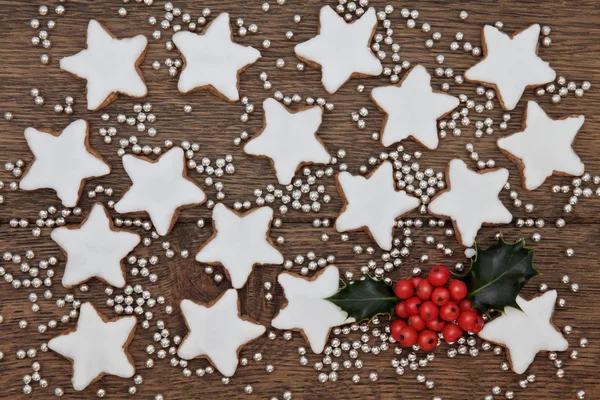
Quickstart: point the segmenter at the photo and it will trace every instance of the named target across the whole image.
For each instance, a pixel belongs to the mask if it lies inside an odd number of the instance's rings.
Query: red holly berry
[[[477,312],[477,315],[475,319],[475,325],[471,331],[473,333],[478,333],[482,330],[484,326],[484,322],[483,317],[479,314]]]
[[[405,347],[410,347],[417,343],[418,335],[417,331],[411,326],[407,325],[400,330],[399,334],[399,338],[398,342]]]
[[[419,277],[414,277],[410,279],[413,284],[414,287],[416,288],[421,281],[423,279]]]
[[[405,326],[407,326],[407,323],[403,320],[394,320],[391,324],[390,328],[391,332],[391,336],[397,341],[399,341],[400,335],[400,330]]]
[[[436,333],[430,330],[425,330],[420,332],[418,338],[418,343],[422,350],[428,351],[436,347],[438,342],[438,338]]]
[[[440,308],[439,317],[448,322],[450,322],[454,321],[458,318],[461,313],[459,307],[453,302],[449,302]]]
[[[450,293],[448,289],[441,287],[439,287],[434,289],[431,296],[431,301],[438,306],[442,306],[448,302],[450,298]]]
[[[437,319],[437,318],[439,314],[439,308],[431,301],[427,301],[423,303],[422,304],[419,310],[420,317],[421,316],[426,322],[431,321]]]
[[[484,321],[482,316],[478,315],[477,319],[476,320],[475,326],[473,330],[471,332],[475,333],[479,333],[483,328],[484,326]]]
[[[395,312],[398,317],[407,319],[409,315],[410,315],[406,309],[406,305],[405,302],[398,302],[395,307]]]
[[[425,301],[430,299],[434,288],[433,287],[427,280],[421,280],[416,288],[416,294],[421,300]]]
[[[411,315],[408,319],[410,325],[414,327],[417,331],[421,331],[425,329],[426,327],[426,321],[418,314],[414,315]]]
[[[450,277],[450,271],[445,267],[441,265],[437,265],[433,267],[428,276],[428,280],[433,286],[440,287],[444,286],[448,281]]]
[[[461,329],[465,331],[474,332],[481,326],[483,329],[483,321],[482,317],[478,315],[476,311],[472,310],[468,310],[466,311],[462,311],[458,319],[458,323]]]
[[[437,332],[442,331],[446,323],[442,319],[438,317],[437,319],[430,321],[429,320],[426,324],[428,329],[432,330]]]
[[[406,300],[405,304],[407,312],[411,315],[414,315],[419,313],[419,308],[421,307],[422,301],[417,297],[412,297],[407,300]]]
[[[459,306],[462,312],[463,311],[467,311],[472,309],[472,303],[470,299],[464,299],[460,302]]]
[[[414,295],[414,288],[411,281],[407,280],[399,280],[396,284],[394,288],[395,293],[398,298],[403,299],[407,299]]]
[[[457,340],[463,335],[463,331],[460,328],[460,327],[454,324],[448,324],[443,328],[442,332],[443,338],[449,343],[453,343]]]
[[[467,293],[467,288],[464,282],[463,282],[459,280],[454,280],[449,283],[448,288],[451,297],[453,301],[458,303],[460,301],[466,297]]]

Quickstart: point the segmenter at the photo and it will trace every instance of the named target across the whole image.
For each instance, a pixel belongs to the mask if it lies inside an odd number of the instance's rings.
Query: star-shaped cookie
[[[238,289],[244,286],[254,266],[258,264],[282,264],[284,260],[281,254],[274,245],[269,236],[269,229],[273,216],[273,210],[269,207],[260,207],[243,214],[239,214],[220,203],[214,207],[212,218],[214,233],[200,249],[196,256],[196,261],[205,263],[222,265],[231,281],[234,288]]]
[[[148,92],[139,66],[143,61],[147,45],[147,38],[142,34],[131,38],[117,39],[110,31],[95,20],[89,20],[87,32],[87,48],[72,56],[65,57],[60,60],[60,68],[82,79],[87,80],[86,90],[87,106],[88,110],[96,111],[106,106],[116,99],[119,93],[134,97],[144,97]]]
[[[48,341],[48,348],[73,361],[73,368],[72,385],[75,390],[80,391],[84,389],[91,383],[100,379],[105,375],[113,375],[123,378],[129,378],[134,375],[135,369],[132,357],[127,351],[127,347],[133,338],[137,322],[137,318],[133,316],[122,317],[110,321],[97,311],[91,303],[87,302],[82,304],[77,324],[76,330],[58,336]]]
[[[513,110],[519,101],[525,89],[548,83],[556,79],[556,73],[550,66],[537,55],[540,30],[539,24],[534,24],[526,29],[516,33],[511,37],[492,26],[486,25],[483,29],[482,40],[485,57],[477,64],[466,71],[464,76],[467,80],[477,82],[495,88],[502,107],[506,110]]]
[[[45,188],[54,189],[65,207],[73,207],[77,205],[86,179],[107,175],[111,170],[109,166],[101,156],[89,146],[89,130],[87,120],[76,120],[70,124],[61,132],[52,132],[48,130],[40,130],[33,128],[27,128],[24,133],[26,141],[34,156],[34,160],[28,167],[19,183],[19,187],[24,190],[33,190]]]
[[[223,12],[207,26],[203,34],[197,34],[186,31],[177,32],[173,36],[173,41],[181,53],[185,63],[178,82],[178,90],[184,94],[195,90],[208,89],[217,95],[231,102],[239,101],[239,74],[261,57],[261,53],[253,47],[240,45],[233,41],[233,35],[229,21],[229,14]]]
[[[322,73],[322,82],[326,90],[331,94],[335,93],[343,84],[353,77],[377,76],[381,74],[383,70],[380,60],[371,52],[370,44],[377,27],[377,19],[375,9],[371,7],[363,14],[361,18],[351,23],[346,23],[343,17],[339,15],[329,6],[323,6],[320,11],[319,34],[313,38],[295,46],[295,53],[299,59],[316,68],[321,67]]]
[[[297,329],[301,331],[310,345],[313,352],[319,354],[324,350],[331,328],[341,325],[347,322],[353,322],[354,318],[348,319],[348,314],[340,308],[326,299],[338,292],[340,279],[338,267],[329,266],[319,272],[311,278],[296,276],[287,272],[280,273],[277,280],[282,287],[288,304],[278,312],[277,316],[272,320],[272,326],[277,329]]]
[[[234,289],[230,289],[209,304],[203,304],[187,299],[181,302],[180,307],[189,331],[187,335],[183,340],[178,350],[178,357],[188,360],[201,356],[207,356],[210,361],[224,376],[229,377],[233,376],[237,368],[238,362],[238,352],[244,345],[262,335],[266,331],[265,327],[247,318],[241,318],[239,309],[238,292]]]
[[[417,65],[407,73],[399,84],[374,88],[371,93],[371,98],[380,109],[386,114],[383,124],[381,136],[381,144],[386,147],[405,139],[411,137],[420,144],[430,149],[436,149],[439,141],[437,127],[437,120],[445,116],[457,107],[460,102],[458,98],[443,93],[433,92],[431,85],[431,77],[423,66]]]
[[[154,161],[127,154],[123,158],[123,165],[133,184],[116,205],[115,210],[120,213],[139,212],[147,212],[155,228],[157,233],[164,236],[170,232],[179,214],[181,208],[203,204],[207,197],[201,188],[186,175],[186,163],[183,150],[179,147],[174,147]]]
[[[478,335],[484,340],[500,344],[506,348],[512,369],[516,374],[523,374],[534,360],[539,351],[565,351],[568,347],[568,342],[551,322],[558,293],[554,289],[530,300],[526,300],[518,295],[516,301],[522,311],[511,307],[506,307],[505,312],[493,320],[486,323],[483,329]]]
[[[284,105],[271,98],[267,98],[263,103],[264,119],[264,125],[244,147],[244,152],[251,155],[262,156],[269,158],[279,183],[283,185],[289,184],[293,178],[296,171],[306,164],[315,163],[330,163],[331,157],[324,145],[316,135],[322,120],[323,110],[317,106],[294,112],[289,111]]]
[[[73,287],[95,277],[112,286],[121,287],[125,286],[125,267],[122,260],[142,240],[139,235],[122,230],[115,229],[112,221],[107,211],[101,203],[96,203],[84,221],[78,227],[62,227],[54,229],[51,234],[51,238],[60,246],[67,256],[65,270],[62,280],[63,287]]]
[[[335,223],[336,231],[341,232],[365,228],[372,239],[384,250],[390,250],[392,246],[393,232],[396,219],[418,207],[420,202],[417,198],[407,195],[405,191],[396,191],[392,164],[386,161],[378,167],[367,177],[352,175],[348,172],[342,172],[337,175],[336,179],[339,192],[344,201],[344,205]]]
[[[501,168],[478,173],[468,168],[462,160],[456,159],[450,161],[447,171],[447,185],[449,189],[436,196],[428,206],[428,210],[431,214],[450,217],[453,222],[458,240],[465,246],[472,247],[478,231],[484,224],[506,224],[512,222],[512,215],[501,202],[498,195],[507,181],[509,175],[508,170]]]
[[[586,119],[583,115],[555,120],[551,119],[535,101],[528,101],[526,109],[523,127],[523,131],[498,139],[497,145],[506,156],[517,164],[523,181],[523,187],[528,190],[534,190],[543,184],[548,177],[555,173],[563,175],[583,175],[585,166],[572,148],[573,143],[578,132]]]

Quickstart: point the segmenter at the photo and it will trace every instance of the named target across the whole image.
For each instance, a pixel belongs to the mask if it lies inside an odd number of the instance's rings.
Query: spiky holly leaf
[[[468,296],[472,302],[473,306],[486,313],[492,310],[503,311],[508,306],[520,309],[516,302],[516,298],[523,286],[533,277],[540,274],[533,267],[533,259],[534,249],[524,248],[524,238],[515,243],[506,243],[501,235],[497,242],[485,250],[481,250],[475,243],[476,256],[471,260],[471,266],[467,274],[462,278],[468,289]]]
[[[377,280],[367,276],[365,279],[357,281],[343,287],[334,295],[326,299],[348,312],[349,317],[353,318],[358,322],[366,319],[370,319],[379,314],[392,314],[394,307],[399,300],[396,296],[392,287],[382,280]]]

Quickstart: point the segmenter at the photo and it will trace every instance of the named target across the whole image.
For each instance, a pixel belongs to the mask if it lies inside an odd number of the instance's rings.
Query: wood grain
[[[303,73],[296,70],[292,46],[315,35],[319,7],[333,2],[289,0],[284,7],[272,2],[269,13],[261,11],[260,2],[228,0],[178,1],[174,4],[197,19],[203,7],[210,7],[214,15],[223,11],[259,26],[259,33],[235,40],[259,48],[264,56],[241,75],[241,92],[256,107],[247,124],[240,121],[243,105],[223,102],[207,91],[181,95],[176,90],[176,78],[169,78],[165,65],[155,72],[151,61],[178,57],[177,52],[164,49],[168,30],[161,41],[151,40],[142,68],[150,93],[143,101],[153,103],[158,135],[152,138],[114,120],[118,112],[133,115],[132,106],[141,101],[121,96],[101,112],[86,112],[84,92],[85,84],[58,68],[58,59],[84,48],[87,20],[98,19],[118,37],[149,34],[155,29],[146,22],[151,14],[162,20],[163,0],[150,7],[134,2],[125,5],[130,13],[125,20],[116,16],[122,1],[68,1],[65,16],[55,16],[53,1],[49,17],[36,16],[39,3],[20,0],[0,0],[0,53],[3,64],[0,70],[0,112],[12,111],[14,121],[0,120],[0,151],[2,163],[33,160],[22,134],[26,127],[61,129],[77,117],[90,121],[92,146],[113,166],[113,173],[87,183],[80,205],[85,212],[95,200],[109,201],[105,194],[90,200],[85,194],[99,184],[114,189],[113,201],[119,198],[130,184],[117,154],[118,139],[137,135],[141,145],[162,146],[166,139],[199,143],[195,160],[233,155],[236,173],[214,180],[224,183],[225,204],[254,199],[253,190],[276,182],[268,161],[246,156],[232,141],[244,130],[252,134],[262,126],[262,101],[278,89],[286,95],[321,96],[334,103],[335,110],[325,114],[319,135],[331,153],[346,149],[345,162],[352,173],[383,150],[369,135],[380,129],[383,116],[369,99],[370,88],[387,83],[387,78],[353,79],[330,97],[320,83],[320,71],[307,67]],[[137,257],[160,256],[160,263],[150,268],[160,279],[153,285],[144,277],[127,275],[128,283],[144,285],[154,296],[164,295],[174,314],[166,315],[164,306],[155,306],[151,330],[138,329],[130,348],[143,382],[136,396],[148,399],[161,392],[167,399],[281,398],[284,390],[292,390],[295,399],[431,399],[435,394],[445,399],[482,399],[497,384],[520,399],[571,399],[582,388],[590,399],[600,398],[596,367],[600,352],[600,313],[596,304],[600,294],[597,249],[600,244],[600,202],[596,197],[580,199],[562,230],[553,226],[570,194],[551,194],[550,186],[570,184],[570,177],[553,177],[533,193],[523,190],[515,165],[503,156],[494,143],[501,133],[475,140],[473,124],[459,137],[447,136],[436,151],[427,151],[411,141],[403,143],[407,152],[422,151],[419,165],[441,171],[452,157],[460,157],[474,167],[465,150],[465,143],[473,143],[480,156],[510,170],[510,182],[524,202],[536,205],[532,215],[512,206],[506,191],[501,196],[515,217],[545,218],[545,228],[490,227],[480,230],[480,244],[487,246],[498,231],[511,240],[539,232],[543,237],[536,247],[536,267],[544,274],[526,286],[525,293],[532,296],[542,281],[557,289],[568,305],[555,313],[556,326],[572,325],[575,331],[566,339],[581,355],[572,361],[566,352],[558,357],[565,362],[565,378],[555,378],[556,369],[543,352],[529,369],[538,379],[525,390],[518,387],[519,376],[499,369],[504,357],[483,352],[477,357],[446,358],[447,345],[441,345],[429,367],[397,376],[390,364],[394,352],[360,355],[364,368],[339,371],[339,382],[318,383],[316,370],[298,363],[297,347],[306,345],[298,333],[290,340],[261,338],[241,351],[244,358],[261,351],[264,360],[240,368],[227,387],[218,375],[186,378],[166,360],[155,360],[155,368],[145,369],[145,347],[152,342],[156,319],[164,320],[172,336],[187,334],[176,304],[185,297],[207,302],[231,286],[227,281],[217,285],[192,258],[166,258],[159,239],[134,251]],[[16,180],[10,172],[0,171],[5,201],[0,208],[0,250],[23,255],[28,248],[36,253],[32,265],[51,256],[58,257],[51,300],[41,300],[44,289],[12,289],[9,283],[0,282],[0,314],[5,318],[0,327],[0,350],[5,354],[0,363],[0,397],[50,399],[56,386],[64,388],[66,398],[94,398],[97,388],[107,389],[107,398],[125,398],[133,380],[106,377],[81,392],[74,392],[69,383],[70,362],[52,352],[38,354],[36,359],[16,360],[17,349],[36,348],[64,330],[74,326],[74,321],[39,335],[36,327],[69,311],[55,306],[55,299],[73,292],[81,301],[90,300],[110,318],[116,315],[105,303],[104,285],[92,280],[89,293],[64,289],[60,284],[65,258],[49,237],[50,228],[43,228],[41,238],[32,237],[31,230],[40,210],[61,205],[52,191],[10,191],[7,184]],[[425,21],[444,36],[431,51],[423,46],[428,36],[417,29],[407,29],[397,9],[390,17],[402,58],[435,69],[435,54],[446,55],[445,67],[451,67],[460,75],[476,60],[462,51],[452,52],[448,48],[458,30],[474,45],[481,46],[480,31],[484,24],[502,20],[509,34],[534,23],[552,25],[552,45],[539,53],[566,80],[600,82],[600,11],[596,0],[561,2],[521,0],[443,2],[413,0],[393,6],[420,10],[418,25]],[[292,211],[282,217],[284,226],[272,230],[273,239],[282,234],[287,242],[278,246],[288,260],[312,250],[320,257],[333,254],[340,269],[356,273],[372,258],[381,263],[379,248],[372,255],[352,253],[353,244],[376,247],[364,232],[352,233],[346,243],[330,228],[312,228],[311,221],[317,217],[335,219],[342,205],[332,177],[317,180],[333,198],[318,214]],[[587,118],[574,146],[591,174],[599,174],[600,92],[594,87],[580,100],[571,95],[556,106],[528,91],[512,115],[506,135],[519,129],[525,101],[535,98],[553,118],[582,113]],[[408,275],[415,265],[427,270],[436,262],[448,264],[464,260],[462,247],[452,238],[444,237],[444,228],[413,229],[414,244],[403,266],[390,273],[393,280]],[[283,301],[281,288],[275,284],[280,267],[257,267],[240,293],[243,313],[268,326]],[[172,233],[166,238],[175,250],[188,249],[192,256],[211,234],[209,209],[204,206],[183,210]],[[49,32],[53,43],[50,66],[38,63],[43,50],[31,47],[30,38],[37,33],[28,26],[32,17],[57,20],[57,27]],[[32,373],[31,362],[39,361],[50,387],[43,389],[34,382],[32,396],[22,395],[23,375]],[[54,114],[51,107],[69,95],[76,99],[74,115]],[[423,240],[429,233],[454,250],[454,256],[446,257]],[[364,106],[369,110],[366,129],[359,132],[349,115]],[[97,129],[114,125],[119,131],[112,144],[104,144]],[[582,287],[579,293],[571,293],[560,280],[565,273]],[[475,95],[473,84],[452,85],[450,93]],[[35,106],[28,90],[38,87],[47,105]],[[437,383],[432,391],[415,382],[420,372]],[[28,219],[30,228],[11,228],[7,223],[12,217]],[[3,261],[4,268],[18,279],[26,278],[17,265]],[[40,312],[32,313],[27,296],[33,292],[39,295]],[[274,282],[273,301],[264,300],[264,281]],[[274,90],[264,90],[258,75],[266,70]],[[190,362],[191,370],[209,365],[204,359]],[[499,120],[504,112],[497,109],[483,115]],[[581,336],[589,338],[590,348],[577,348]],[[379,381],[367,382],[370,371],[379,371]],[[191,172],[189,177],[203,184],[205,176]],[[207,227],[198,229],[194,221],[204,217]],[[355,372],[363,378],[357,386],[350,382]],[[269,50],[260,47],[264,38],[273,41]],[[251,383],[255,393],[246,396],[243,387]],[[286,68],[275,68],[277,58],[286,60]],[[276,366],[272,375],[264,371],[267,362]],[[205,187],[210,199],[215,199],[215,187]],[[427,264],[418,263],[422,253],[431,256]],[[576,255],[568,259],[563,251],[570,246]],[[104,111],[112,116],[107,124],[99,118]],[[30,323],[24,330],[16,326],[22,318]],[[463,9],[470,13],[464,22],[457,15]],[[379,10],[387,3],[378,0],[370,2]],[[359,82],[367,87],[362,94],[354,90]],[[295,32],[293,40],[284,39],[287,30]],[[194,107],[190,114],[183,113],[185,103]],[[294,14],[303,16],[300,24],[293,23]],[[330,234],[329,242],[319,240],[322,233]],[[310,366],[321,357],[309,354]],[[446,80],[433,77],[435,88]],[[69,223],[79,223],[82,217],[71,217]],[[361,334],[353,332],[349,339],[358,340]]]

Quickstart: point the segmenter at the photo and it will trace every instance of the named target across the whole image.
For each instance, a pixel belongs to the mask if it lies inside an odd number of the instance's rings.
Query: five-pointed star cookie
[[[177,32],[173,36],[173,41],[181,53],[185,61],[185,65],[178,82],[178,90],[184,94],[194,90],[208,88],[218,95],[232,102],[239,100],[239,73],[261,57],[261,53],[252,47],[240,45],[233,41],[233,35],[229,21],[229,14],[222,13],[206,27],[202,35],[186,31]]]
[[[73,361],[73,372],[72,383],[75,390],[80,391],[84,389],[91,383],[99,379],[106,374],[118,376],[122,378],[129,378],[135,374],[134,361],[126,349],[133,338],[137,322],[137,318],[133,316],[122,317],[111,321],[106,320],[104,316],[97,311],[91,303],[87,302],[81,306],[76,330],[66,334],[59,335],[48,342],[48,348]]]
[[[526,88],[543,84],[553,81],[556,76],[555,71],[537,55],[540,27],[537,23],[517,33],[511,37],[492,26],[488,25],[484,26],[482,39],[485,58],[465,72],[465,78],[470,81],[478,82],[496,89],[502,107],[507,110],[513,110],[516,106]]]
[[[529,100],[525,113],[526,117],[523,126],[523,131],[498,139],[497,145],[507,157],[517,163],[520,172],[523,179],[523,187],[528,190],[534,190],[543,184],[546,179],[554,173],[570,175],[582,175],[584,171],[584,166],[572,147],[575,138],[585,119],[583,115],[555,120],[551,119],[537,103]]]
[[[511,307],[506,307],[505,312],[490,322],[486,323],[483,329],[478,335],[484,340],[496,343],[506,347],[513,371],[518,374],[523,374],[534,360],[537,353],[541,351],[565,351],[568,347],[568,342],[554,326],[551,321],[558,292],[552,290],[530,300],[526,300],[518,295],[516,301],[522,311]]]
[[[282,264],[284,260],[281,254],[274,245],[269,236],[269,229],[273,216],[273,210],[269,207],[260,207],[243,214],[239,214],[220,203],[214,207],[212,218],[214,233],[200,249],[196,256],[198,262],[210,263],[223,265],[226,273],[230,279],[234,288],[238,289],[243,287],[252,271],[253,266],[259,264]]]
[[[72,56],[61,58],[60,63],[60,68],[82,79],[87,80],[86,93],[88,110],[96,111],[106,106],[116,99],[119,93],[134,97],[144,97],[148,92],[139,66],[143,60],[147,45],[147,39],[143,34],[131,38],[119,39],[115,38],[110,31],[94,20],[89,20],[87,35],[87,48]]]
[[[318,129],[321,123],[323,111],[317,106],[295,112],[291,112],[283,105],[271,98],[267,98],[263,103],[264,119],[264,126],[244,147],[244,152],[251,155],[268,157],[271,162],[279,183],[283,185],[289,184],[293,178],[295,173],[302,165],[310,163],[329,163],[331,157],[324,145],[316,135]]]
[[[143,159],[130,154],[123,156],[123,165],[132,182],[132,186],[115,206],[115,210],[120,213],[137,212],[147,212],[158,234],[165,235],[169,233],[175,223],[180,209],[186,206],[201,205],[206,199],[206,194],[186,175],[186,163],[183,150],[179,147],[174,147],[155,161]]]
[[[314,67],[322,69],[322,82],[325,88],[329,93],[333,94],[347,81],[352,77],[375,76],[380,75],[383,69],[380,61],[371,51],[370,44],[377,26],[377,20],[375,9],[371,7],[365,12],[361,18],[351,23],[346,23],[343,17],[339,15],[329,6],[323,6],[320,11],[320,19],[319,34],[313,38],[295,46],[295,53],[301,60]]]
[[[207,356],[210,361],[224,376],[229,377],[233,376],[237,368],[238,362],[238,352],[244,345],[262,335],[266,331],[265,327],[247,318],[241,318],[238,301],[238,292],[234,289],[229,289],[222,295],[209,304],[202,304],[186,299],[181,302],[180,307],[189,331],[188,335],[182,341],[177,354],[183,359],[189,360],[201,356]]]
[[[287,304],[272,321],[272,327],[279,329],[300,329],[309,343],[313,352],[319,354],[324,350],[331,328],[341,325],[347,322],[353,322],[354,318],[348,319],[348,314],[339,307],[325,299],[339,292],[339,269],[334,266],[328,266],[311,278],[296,276],[286,272],[279,274],[278,281],[283,288]]]
[[[25,129],[25,138],[35,158],[29,166],[19,184],[20,188],[24,190],[33,190],[47,188],[54,189],[65,207],[73,207],[77,205],[80,196],[86,179],[110,174],[110,168],[103,158],[89,146],[88,123],[84,120],[77,120],[68,125],[62,132],[58,133],[30,128]]]
[[[393,231],[396,219],[418,207],[420,202],[417,198],[407,195],[405,191],[396,191],[392,164],[386,161],[372,172],[369,177],[354,176],[347,172],[340,172],[336,178],[339,191],[345,203],[340,214],[336,220],[335,227],[338,232],[342,232],[359,229],[364,227],[373,240],[383,249],[388,250],[392,248]]]
[[[436,149],[439,141],[436,121],[446,115],[460,104],[458,98],[442,93],[434,92],[431,86],[431,77],[423,66],[417,65],[407,73],[399,84],[374,88],[371,93],[371,98],[375,103],[386,115],[383,124],[381,138],[382,145],[386,147],[405,139],[410,136],[420,144],[430,149]]]
[[[122,230],[115,229],[112,221],[107,211],[101,203],[96,203],[87,217],[77,228],[63,227],[54,229],[50,236],[68,256],[62,281],[63,286],[72,287],[95,277],[112,286],[121,287],[125,286],[125,267],[122,260],[141,240],[139,235]]]
[[[501,202],[498,195],[506,183],[509,175],[508,170],[502,168],[478,173],[468,168],[462,160],[454,159],[449,164],[447,171],[447,185],[450,189],[441,193],[432,200],[428,207],[430,213],[437,215],[450,217],[453,222],[459,242],[468,247],[472,247],[478,231],[483,224],[502,224],[511,223],[512,215]]]

